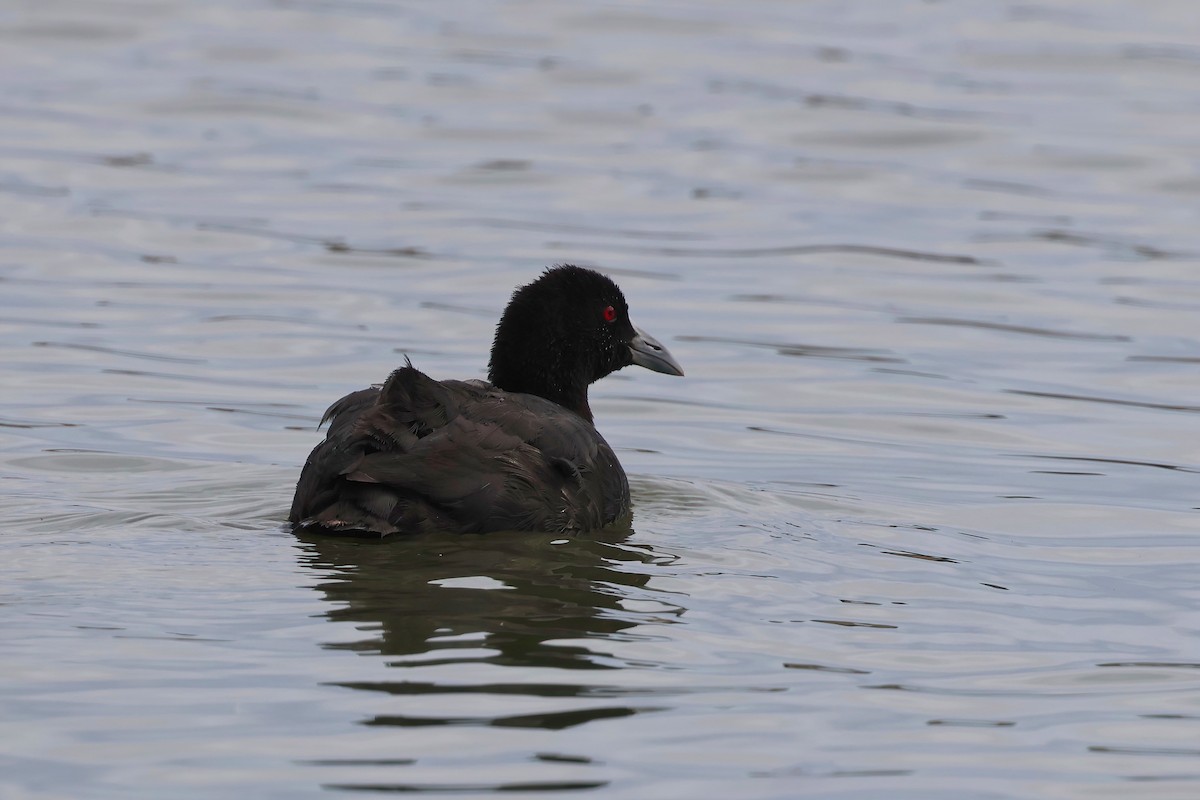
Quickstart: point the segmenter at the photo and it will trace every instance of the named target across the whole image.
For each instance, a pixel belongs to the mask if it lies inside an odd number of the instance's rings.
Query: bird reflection
[[[619,681],[545,679],[530,681],[530,667],[563,670],[618,670],[626,665],[604,648],[619,633],[649,620],[667,621],[683,611],[653,597],[651,612],[625,610],[622,600],[633,595],[645,606],[644,588],[650,576],[629,568],[631,564],[657,563],[671,559],[626,542],[632,531],[627,527],[574,538],[530,533],[420,536],[399,540],[377,540],[298,533],[304,563],[328,577],[316,587],[333,606],[325,613],[330,620],[353,622],[366,638],[326,646],[389,657],[388,666],[401,669],[393,679],[337,683],[345,687],[397,696],[477,694],[560,698],[560,707],[532,714],[514,707],[491,708],[499,713],[472,716],[456,704],[450,714],[418,714],[382,712],[360,721],[364,724],[406,727],[454,725],[561,730],[594,721],[660,710],[644,704],[646,690],[621,687]],[[421,668],[454,663],[481,664],[478,683],[448,683],[420,678],[430,674]],[[499,683],[491,666],[525,667]]]
[[[328,576],[317,587],[334,606],[325,613],[330,620],[351,622],[371,635],[357,642],[332,644],[328,647],[403,657],[395,666],[468,661],[513,666],[597,669],[617,667],[598,644],[604,639],[644,621],[644,617],[621,608],[628,589],[644,588],[650,576],[621,568],[622,563],[651,563],[659,559],[651,550],[626,544],[632,532],[627,526],[571,539],[549,534],[442,535],[378,540],[299,533],[304,563]],[[595,648],[580,640],[597,639]]]

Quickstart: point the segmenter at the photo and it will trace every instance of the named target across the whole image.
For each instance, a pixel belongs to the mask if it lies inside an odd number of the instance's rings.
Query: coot
[[[631,324],[625,296],[609,277],[571,264],[548,268],[537,280],[515,291],[498,324],[491,352],[488,382],[477,380],[433,380],[407,361],[382,384],[352,393],[332,404],[321,421],[331,423],[326,438],[311,453],[299,479],[288,520],[295,526],[339,533],[380,534],[444,531],[471,533],[502,530],[581,531],[602,528],[627,512],[630,504],[627,478],[613,451],[594,426],[586,392],[591,383],[632,363],[669,375],[684,375],[680,366],[660,343]]]

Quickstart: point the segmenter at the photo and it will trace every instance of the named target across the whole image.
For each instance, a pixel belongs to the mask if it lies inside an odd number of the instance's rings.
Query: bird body
[[[590,382],[632,362],[675,375],[683,373],[665,348],[629,324],[624,298],[611,280],[593,271],[565,265],[548,270],[538,281],[517,290],[500,323],[493,346],[490,380],[434,380],[408,363],[394,371],[382,385],[351,393],[331,405],[321,422],[331,423],[325,440],[314,449],[301,473],[289,517],[294,526],[335,532],[387,534],[438,531],[477,533],[504,530],[564,532],[600,529],[626,514],[630,506],[628,480],[613,450],[595,428],[585,392]]]

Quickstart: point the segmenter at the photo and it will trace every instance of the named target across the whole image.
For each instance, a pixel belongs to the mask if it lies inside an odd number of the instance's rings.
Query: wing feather
[[[391,374],[385,384],[353,393],[332,404],[322,421],[331,423],[326,439],[313,450],[301,476],[289,519],[295,524],[337,531],[390,533],[441,530],[473,532],[507,529],[559,531],[595,529],[609,523],[628,508],[628,485],[614,453],[588,420],[534,395],[507,393],[481,381],[435,381],[407,363]]]

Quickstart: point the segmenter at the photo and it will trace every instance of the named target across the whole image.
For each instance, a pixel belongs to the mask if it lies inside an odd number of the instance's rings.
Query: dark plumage
[[[613,451],[593,426],[586,388],[593,382],[632,363],[671,375],[684,373],[663,345],[631,325],[626,300],[614,281],[591,270],[566,265],[549,268],[537,280],[515,291],[498,324],[492,349],[488,381],[433,380],[407,361],[381,385],[351,393],[330,406],[321,422],[331,422],[326,439],[313,450],[301,474],[288,520],[296,526],[348,533],[483,532],[502,530],[579,531],[604,527],[629,509],[628,481]]]

